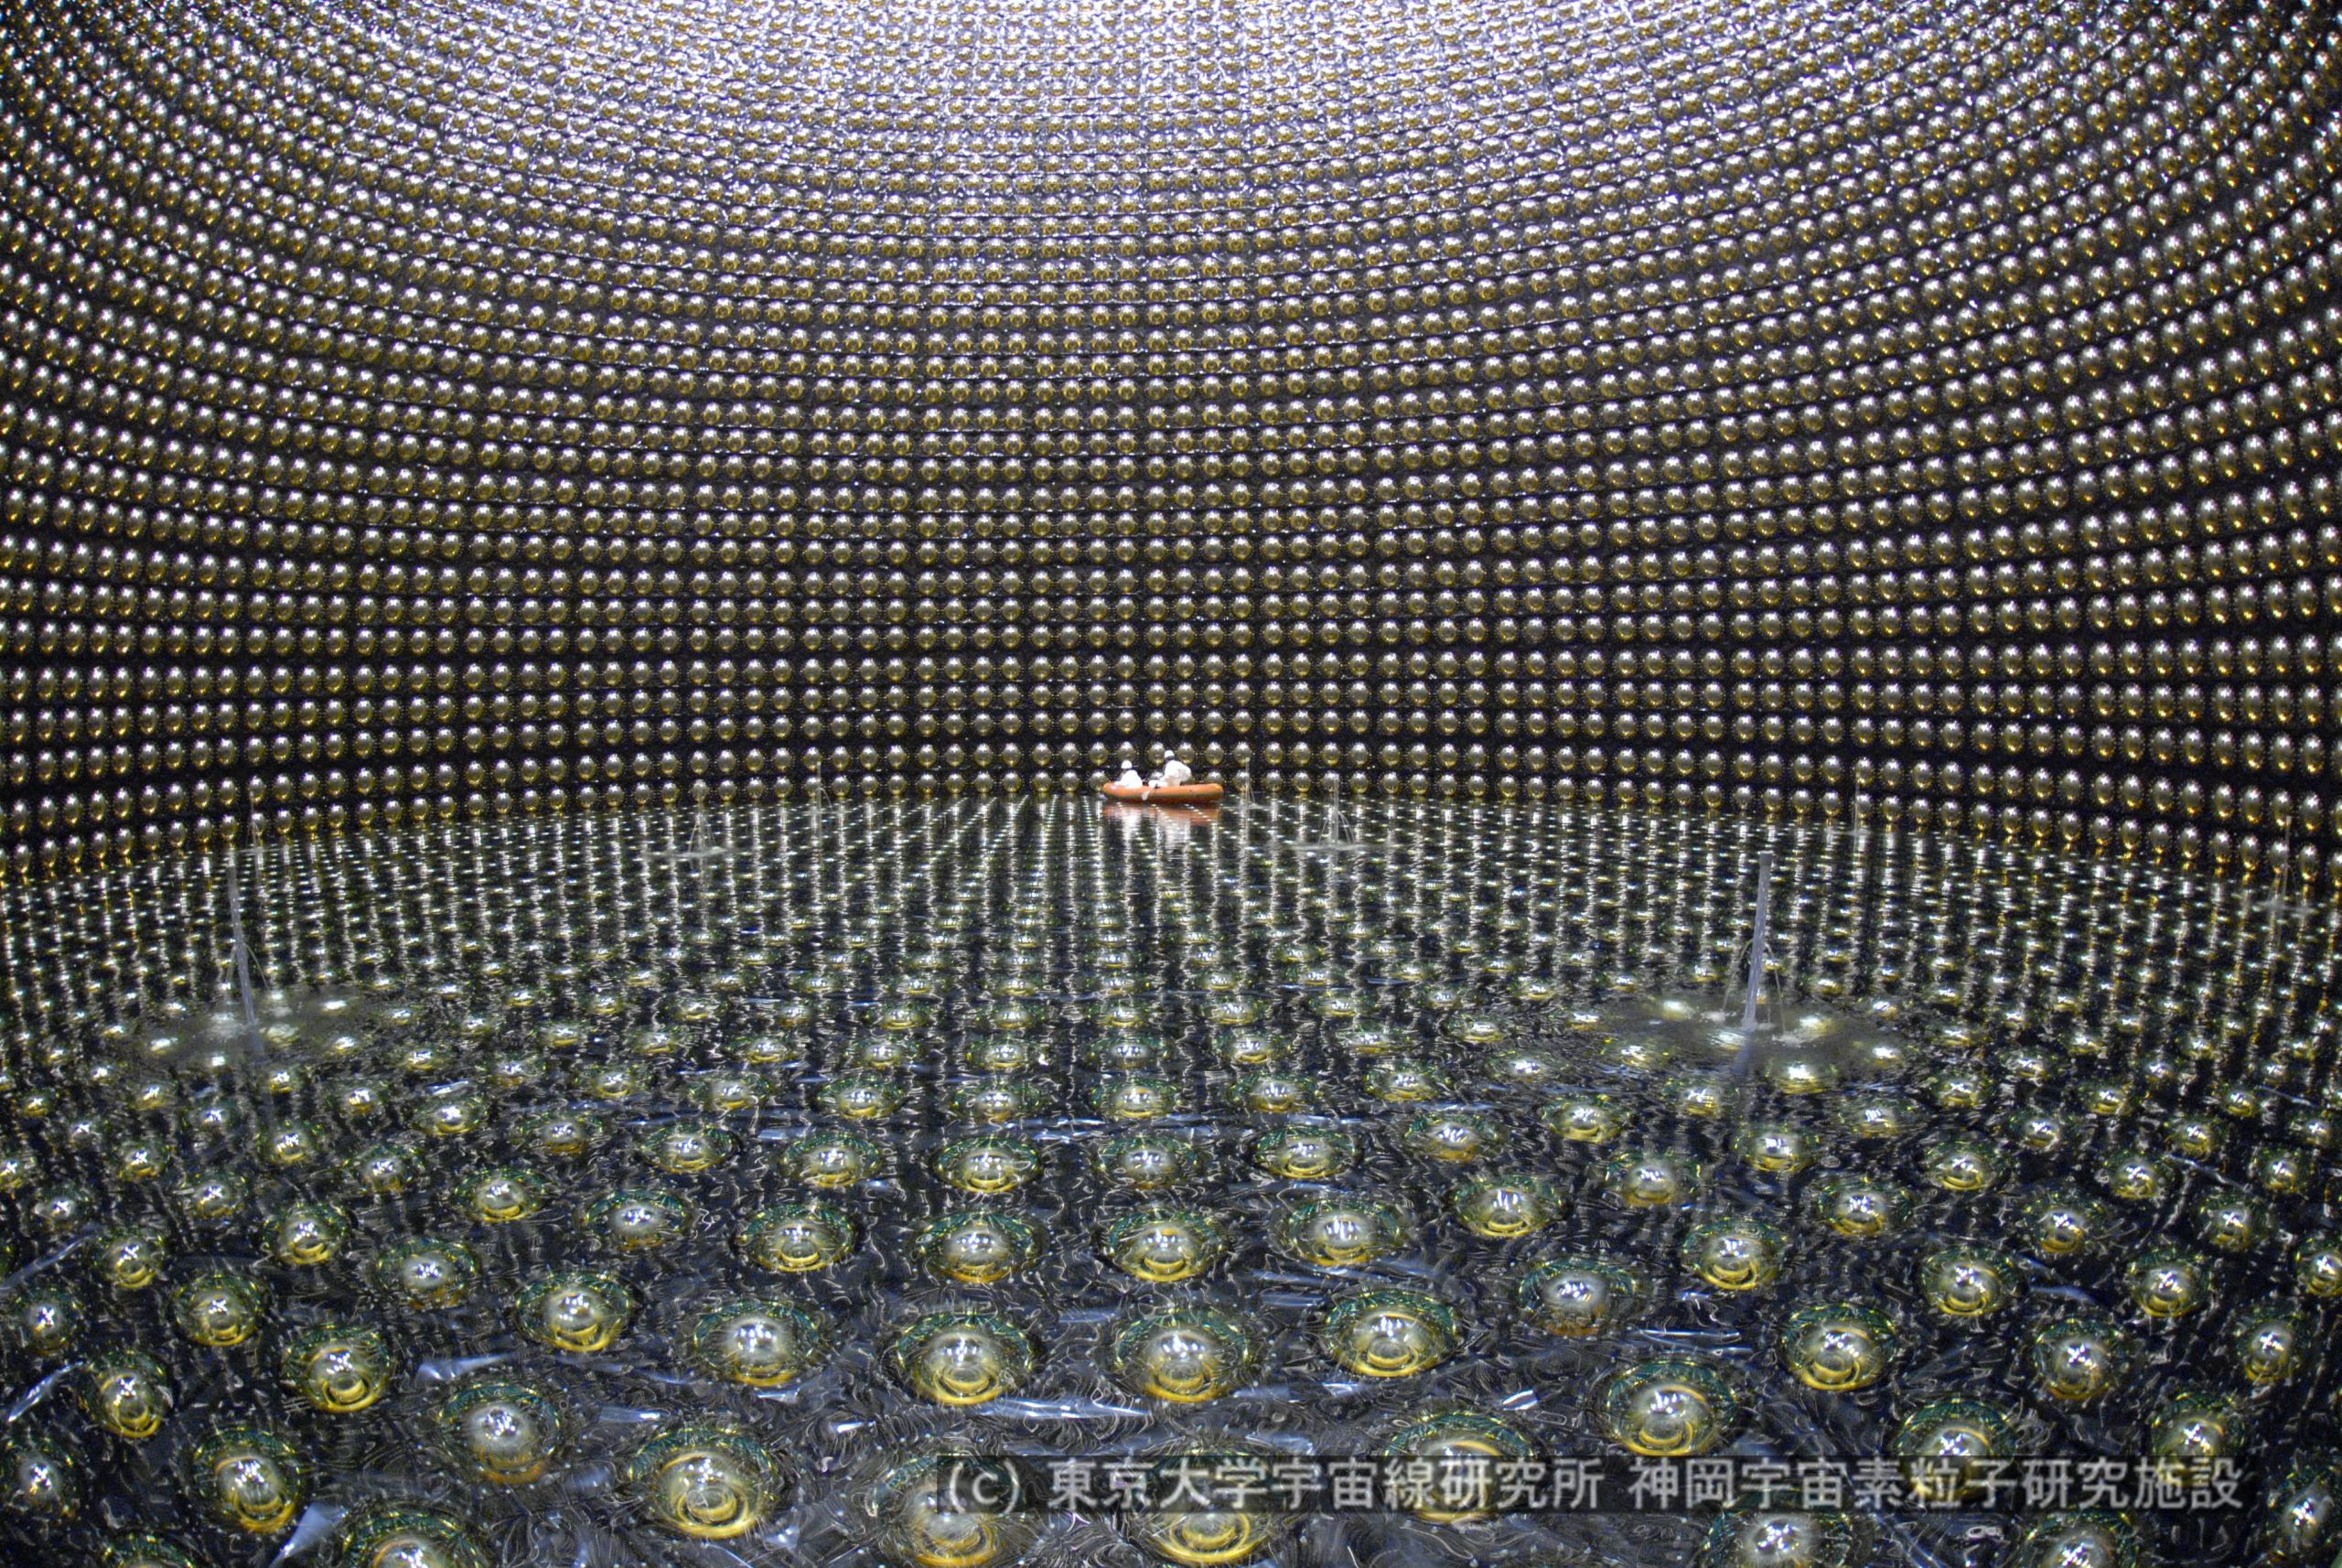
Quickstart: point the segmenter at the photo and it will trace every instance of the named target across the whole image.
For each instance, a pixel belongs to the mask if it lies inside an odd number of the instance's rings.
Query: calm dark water
[[[2135,1511],[2101,1547],[2242,1561],[2267,1545],[2265,1499],[2334,1438],[2328,1305],[2342,1280],[2334,1215],[2332,916],[2153,866],[2077,863],[1966,842],[1546,809],[1253,800],[1214,813],[962,799],[457,827],[415,836],[282,845],[8,893],[5,936],[13,1022],[5,1163],[14,1551],[60,1563],[148,1530],[200,1563],[628,1563],[1188,1560],[1304,1564],[1562,1561],[1976,1562],[2047,1553],[2057,1530],[2014,1488],[1919,1510],[1860,1499],[1761,1530],[1743,1515],[1522,1513],[1445,1523],[1389,1511],[1160,1527],[1091,1512],[969,1522],[917,1512],[923,1453],[1134,1455],[1176,1447],[1359,1456],[1458,1442],[1540,1455],[2224,1457],[2239,1465],[2240,1509]],[[1759,853],[1778,867],[1757,1037],[1736,1033]],[[240,1002],[231,914],[246,931],[253,1015]]]

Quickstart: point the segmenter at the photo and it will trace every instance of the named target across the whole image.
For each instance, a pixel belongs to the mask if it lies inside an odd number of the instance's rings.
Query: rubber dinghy
[[[1133,803],[1169,805],[1195,805],[1217,803],[1223,795],[1223,785],[1214,782],[1197,782],[1170,786],[1129,786],[1110,782],[1102,786],[1104,795],[1111,800]]]

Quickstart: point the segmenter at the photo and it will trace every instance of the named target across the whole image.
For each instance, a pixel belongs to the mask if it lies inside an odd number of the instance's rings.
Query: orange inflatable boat
[[[1215,782],[1193,782],[1171,787],[1126,786],[1110,782],[1102,786],[1104,796],[1112,800],[1143,804],[1194,806],[1217,803],[1222,797],[1223,786]]]

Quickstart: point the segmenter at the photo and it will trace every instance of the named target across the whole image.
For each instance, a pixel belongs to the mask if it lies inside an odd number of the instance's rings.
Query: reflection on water
[[[1196,812],[1063,800],[808,804],[726,814],[466,825],[411,837],[263,846],[240,869],[257,1027],[238,1004],[224,860],[153,865],[5,896],[12,1016],[5,1144],[8,1539],[52,1562],[112,1541],[123,1563],[259,1562],[290,1540],[360,1563],[745,1563],[1092,1561],[1107,1548],[1100,1519],[971,1520],[937,1503],[933,1451],[1154,1455],[1253,1440],[1272,1453],[2230,1455],[2253,1466],[2244,1513],[2039,1520],[1958,1494],[1932,1516],[1840,1510],[1624,1519],[1442,1509],[1270,1522],[1146,1515],[1117,1528],[1167,1561],[1392,1563],[1477,1561],[1961,1562],[2029,1530],[2020,1556],[2331,1554],[2329,1325],[2342,1274],[2335,1200],[2331,916],[2145,866],[2070,863],[1961,842],[1555,810],[1373,804],[1330,824],[1293,800]],[[1758,1039],[1743,1059],[1738,987],[1760,848],[1778,863]]]

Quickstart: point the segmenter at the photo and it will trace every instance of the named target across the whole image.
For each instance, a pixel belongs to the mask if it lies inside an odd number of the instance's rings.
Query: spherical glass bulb
[[[91,1422],[114,1436],[131,1442],[144,1442],[158,1434],[175,1404],[169,1377],[159,1361],[139,1350],[116,1350],[94,1358],[83,1368],[80,1402]]]
[[[1356,1141],[1338,1129],[1312,1126],[1284,1126],[1261,1135],[1252,1145],[1252,1162],[1262,1171],[1284,1179],[1300,1181],[1327,1181],[1338,1178],[1355,1165],[1358,1155]]]
[[[2023,1290],[2023,1280],[2013,1259],[1993,1248],[1965,1245],[1941,1249],[1925,1255],[1918,1262],[1918,1281],[1920,1296],[1934,1312],[1954,1321],[1978,1319],[1998,1314],[2012,1305]]]
[[[1029,1380],[1038,1359],[1035,1345],[1023,1329],[1004,1317],[983,1312],[929,1313],[905,1325],[892,1339],[886,1355],[897,1376],[919,1397],[947,1407],[974,1406],[1015,1391]]]
[[[1176,1283],[1200,1276],[1226,1253],[1229,1243],[1224,1226],[1211,1215],[1200,1210],[1153,1208],[1122,1217],[1109,1223],[1101,1233],[1100,1251],[1118,1268],[1134,1279],[1152,1284]]]
[[[541,1275],[525,1285],[513,1299],[511,1310],[516,1326],[523,1336],[549,1349],[573,1354],[595,1354],[609,1350],[625,1333],[638,1308],[637,1296],[624,1282],[609,1274],[571,1269]]]
[[[998,1196],[1014,1191],[1031,1179],[1042,1166],[1039,1148],[1027,1141],[1004,1136],[980,1136],[955,1140],[939,1150],[933,1161],[938,1176],[957,1190],[981,1196]]]
[[[2180,1248],[2163,1247],[2147,1250],[2125,1267],[2122,1280],[2133,1303],[2143,1314],[2154,1318],[2172,1318],[2186,1316],[2203,1305],[2211,1286],[2202,1260]]]
[[[1606,1378],[1595,1393],[1595,1416],[1606,1437],[1634,1454],[1654,1456],[1693,1456],[1710,1452],[1724,1441],[1737,1419],[1738,1402],[1723,1376],[1709,1363],[1687,1358],[1661,1358],[1635,1364]]]
[[[1732,1508],[1720,1512],[1710,1527],[1701,1551],[1701,1568],[1847,1568],[1858,1559],[1864,1541],[1864,1533],[1848,1515],[1835,1510],[1799,1511],[1767,1508],[1760,1499],[1758,1506]]]
[[[1361,1377],[1393,1378],[1414,1376],[1440,1364],[1453,1353],[1458,1342],[1459,1326],[1454,1310],[1435,1297],[1408,1290],[1374,1290],[1344,1296],[1328,1307],[1317,1335],[1324,1354],[1348,1370]]]
[[[470,1248],[459,1241],[434,1237],[419,1236],[402,1239],[384,1250],[373,1262],[371,1273],[376,1285],[391,1303],[408,1311],[437,1310],[454,1306],[470,1295],[480,1276],[480,1262]]]
[[[1490,1240],[1509,1240],[1531,1234],[1552,1223],[1562,1212],[1562,1200],[1558,1190],[1545,1178],[1526,1173],[1506,1172],[1478,1175],[1458,1184],[1450,1193],[1449,1206],[1460,1223],[1475,1235]]]
[[[1370,1263],[1402,1249],[1412,1240],[1412,1228],[1398,1208],[1377,1199],[1342,1195],[1305,1203],[1281,1211],[1271,1223],[1271,1242],[1279,1251],[1298,1262],[1319,1268],[1345,1268]]]
[[[2269,1387],[2290,1381],[2304,1369],[2308,1352],[2308,1326],[2300,1308],[2289,1303],[2266,1303],[2249,1308],[2240,1315],[2229,1335],[2236,1368],[2247,1382],[2257,1387]]]
[[[1633,1322],[1651,1294],[1648,1283],[1627,1264],[1586,1254],[1566,1254],[1538,1262],[1524,1273],[1515,1291],[1516,1305],[1529,1321],[1547,1332],[1565,1337],[1589,1337],[1611,1334]]]
[[[2011,1550],[2011,1563],[2023,1568],[2134,1568],[2143,1560],[2138,1534],[2130,1518],[2115,1511],[2096,1510],[2049,1514],[2029,1522]]]
[[[1402,1130],[1399,1143],[1409,1153],[1428,1160],[1453,1165],[1470,1164],[1499,1153],[1504,1145],[1503,1133],[1489,1118],[1477,1113],[1458,1111],[1434,1111],[1412,1118]]]
[[[290,1440],[281,1434],[253,1426],[231,1426],[210,1433],[191,1450],[188,1462],[194,1496],[221,1528],[251,1536],[276,1536],[291,1529],[307,1501],[311,1471]]]
[[[1913,1466],[1911,1485],[1915,1494],[1939,1503],[1973,1497],[1982,1484],[1985,1463],[2008,1458],[2013,1442],[2011,1417],[1998,1407],[1982,1401],[1949,1397],[1928,1402],[1907,1413],[1896,1428],[1892,1452]]]
[[[1129,1534],[1153,1559],[1184,1568],[1217,1568],[1251,1561],[1277,1547],[1289,1534],[1294,1520],[1275,1511],[1251,1479],[1273,1459],[1273,1451],[1254,1444],[1190,1441],[1152,1455],[1148,1496],[1177,1499],[1174,1505],[1132,1514],[1124,1522]]]
[[[2132,1355],[2132,1339],[2117,1324],[2091,1318],[2069,1317],[2055,1321],[2036,1332],[2032,1341],[2031,1359],[2037,1384],[2054,1399],[2077,1402],[2096,1399],[2118,1387]]]
[[[84,1498],[84,1483],[69,1451],[50,1438],[30,1432],[16,1434],[0,1444],[0,1508],[22,1520],[54,1525],[69,1523],[81,1513]]]
[[[844,1212],[821,1202],[790,1202],[770,1206],[755,1216],[740,1234],[740,1252],[755,1266],[773,1273],[794,1273],[816,1272],[835,1266],[853,1251],[859,1239],[853,1222]]]
[[[191,1342],[208,1348],[227,1348],[241,1345],[256,1334],[267,1316],[266,1301],[257,1282],[245,1275],[209,1270],[187,1281],[174,1292],[174,1319],[180,1330]]]
[[[378,1503],[353,1511],[336,1531],[338,1568],[489,1568],[490,1554],[469,1526],[454,1515],[437,1510]]]
[[[435,1402],[431,1416],[441,1443],[459,1470],[472,1480],[492,1486],[530,1486],[550,1475],[561,1459],[570,1429],[561,1403],[546,1390],[525,1381],[488,1375],[460,1383]]]
[[[940,1217],[922,1229],[913,1245],[921,1263],[934,1277],[964,1284],[987,1284],[1003,1281],[1032,1266],[1044,1252],[1041,1233],[1023,1217],[1004,1211],[973,1210]]]
[[[648,1521],[660,1530],[691,1541],[730,1541],[745,1536],[763,1526],[783,1504],[786,1487],[777,1461],[765,1445],[737,1428],[716,1423],[690,1423],[657,1435],[633,1453],[624,1467],[624,1485]]]
[[[678,1244],[689,1236],[693,1218],[691,1205],[674,1193],[657,1188],[628,1187],[603,1195],[586,1206],[580,1217],[586,1230],[612,1251],[622,1254],[661,1251]]]
[[[1836,1303],[1802,1307],[1791,1315],[1781,1333],[1781,1352],[1785,1364],[1801,1384],[1825,1391],[1848,1391],[1871,1387],[1885,1375],[1896,1355],[1900,1338],[1890,1318],[1874,1307],[1857,1303]]]
[[[286,1345],[280,1360],[280,1379],[295,1395],[315,1411],[332,1415],[352,1414],[375,1405],[388,1391],[396,1374],[396,1363],[387,1337],[378,1329],[360,1325],[322,1325],[305,1331]]]
[[[891,1466],[856,1499],[865,1539],[880,1560],[909,1568],[1003,1568],[1022,1559],[1036,1540],[1037,1529],[1029,1514],[1013,1508],[978,1507],[979,1498],[1015,1498],[1015,1477],[990,1461],[962,1451],[940,1448],[915,1455]]]
[[[1090,1163],[1102,1177],[1123,1187],[1138,1192],[1162,1192],[1192,1180],[1201,1172],[1203,1161],[1193,1144],[1168,1133],[1141,1132],[1111,1137],[1096,1144]]]
[[[1643,1149],[1622,1152],[1608,1158],[1600,1168],[1599,1177],[1604,1192],[1615,1205],[1630,1209],[1681,1207],[1691,1202],[1704,1189],[1705,1173],[1700,1162],[1689,1155],[1663,1150]]]
[[[1809,1208],[1812,1219],[1830,1233],[1853,1240],[1870,1240],[1886,1236],[1900,1229],[1909,1213],[1908,1193],[1896,1184],[1871,1176],[1856,1174],[1830,1176],[1814,1186]]]
[[[786,1145],[785,1161],[788,1169],[800,1185],[819,1190],[843,1190],[874,1179],[885,1169],[885,1155],[877,1144],[854,1133],[834,1129],[817,1129]]]
[[[2333,1541],[2342,1511],[2342,1482],[2330,1461],[2311,1458],[2293,1461],[2270,1487],[2261,1512],[2258,1535],[2272,1562],[2296,1563],[2315,1560]]]
[[[1108,1362],[1116,1379],[1133,1392],[1177,1404],[1198,1403],[1218,1399],[1245,1385],[1254,1373],[1261,1348],[1255,1332],[1239,1316],[1199,1303],[1137,1312],[1117,1322],[1108,1339]]]
[[[810,1310],[775,1296],[735,1297],[710,1305],[691,1322],[688,1340],[691,1357],[704,1371],[721,1380],[754,1389],[775,1389],[796,1381],[827,1357],[833,1337],[826,1321]]]
[[[1398,1500],[1405,1510],[1431,1524],[1473,1523],[1491,1516],[1499,1503],[1494,1472],[1500,1462],[1535,1458],[1537,1448],[1527,1435],[1505,1419],[1469,1409],[1450,1408],[1427,1411],[1403,1419],[1382,1449],[1387,1458],[1425,1465],[1428,1473],[1438,1477],[1443,1471],[1466,1477],[1461,1486],[1431,1483],[1417,1488],[1402,1488]],[[1476,1474],[1483,1477],[1476,1488],[1470,1478]],[[1477,1466],[1477,1471],[1461,1468],[1466,1463]]]
[[[1765,1289],[1779,1277],[1789,1251],[1787,1237],[1776,1227],[1752,1216],[1727,1216],[1702,1222],[1687,1231],[1680,1250],[1684,1269],[1710,1288],[1729,1293]]]

